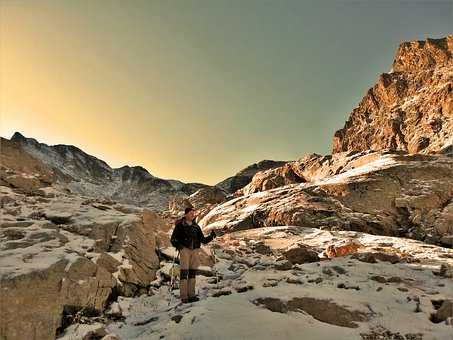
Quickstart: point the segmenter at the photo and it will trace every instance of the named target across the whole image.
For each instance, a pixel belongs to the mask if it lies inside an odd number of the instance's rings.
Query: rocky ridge
[[[82,195],[97,197],[102,197],[123,203],[147,206],[154,209],[167,210],[170,199],[176,195],[189,195],[200,189],[209,186],[199,183],[184,183],[180,181],[162,179],[154,176],[141,166],[125,166],[113,169],[107,163],[88,154],[73,145],[58,145],[50,146],[39,142],[32,138],[27,138],[17,132],[10,138],[26,152],[52,170],[58,182],[65,185],[69,190]]]
[[[453,154],[453,34],[441,39],[428,39],[424,41],[405,42],[400,45],[396,54],[391,72],[382,74],[379,78],[377,84],[369,90],[358,106],[350,115],[344,127],[336,132],[333,141],[333,153],[351,151],[381,150],[385,149],[400,150],[412,153],[430,153],[442,150]]]

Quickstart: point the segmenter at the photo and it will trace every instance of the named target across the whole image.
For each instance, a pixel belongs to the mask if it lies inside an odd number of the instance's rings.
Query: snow
[[[241,269],[237,266],[241,257],[237,249],[233,258],[222,249],[216,248],[217,259],[216,270],[224,278],[217,284],[209,284],[206,277],[198,276],[197,287],[201,301],[191,304],[177,305],[178,290],[171,300],[167,287],[163,286],[150,296],[145,295],[127,300],[127,308],[123,309],[125,320],[112,323],[107,326],[107,331],[115,333],[123,340],[134,339],[274,339],[278,338],[287,339],[330,339],[334,335],[336,339],[362,339],[360,333],[367,333],[374,329],[384,328],[401,334],[422,333],[424,339],[451,340],[452,328],[444,323],[436,324],[429,321],[429,316],[434,310],[431,300],[453,296],[453,281],[433,275],[432,271],[438,269],[441,263],[453,264],[453,250],[427,245],[417,241],[352,232],[333,232],[301,227],[281,226],[243,231],[228,235],[227,240],[232,238],[244,243],[246,238],[251,245],[261,240],[274,249],[282,248],[300,240],[309,245],[323,248],[328,244],[352,238],[368,249],[387,247],[396,251],[408,253],[421,262],[391,264],[387,262],[365,263],[344,256],[328,261],[298,265],[287,271],[278,271],[269,266],[259,271],[253,268]],[[328,299],[342,308],[368,315],[369,321],[356,322],[357,328],[343,327],[319,320],[307,312],[292,311],[285,313],[273,312],[254,303],[255,299],[265,297],[288,301],[294,298],[308,297],[319,301]],[[228,296],[211,297],[212,290],[227,288],[231,289],[240,282],[255,288],[242,293],[234,292]],[[369,279],[373,275],[402,278],[400,282],[384,284]],[[331,276],[324,274],[324,269],[336,267],[344,268],[345,274]],[[259,263],[274,263],[271,257],[250,253],[247,258],[260,257]],[[293,284],[285,281],[289,277],[302,279],[303,284]],[[413,297],[420,297],[420,312],[415,314],[416,303]],[[359,286],[360,290],[339,288],[339,283],[348,286]],[[276,286],[262,286],[266,282],[277,282]],[[232,250],[236,249],[227,242],[223,245]],[[317,284],[312,280],[320,277],[324,280]],[[182,318],[179,323],[175,322],[175,317]]]

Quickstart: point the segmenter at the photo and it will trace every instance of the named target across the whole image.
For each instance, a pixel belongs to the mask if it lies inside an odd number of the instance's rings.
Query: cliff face
[[[349,151],[381,150],[386,149],[406,151],[410,153],[431,153],[440,151],[451,152],[451,146],[453,142],[453,56],[453,34],[445,38],[402,43],[399,47],[394,60],[392,73],[383,73],[374,87],[369,90],[358,106],[351,114],[344,127],[336,132],[333,141],[333,153]]]

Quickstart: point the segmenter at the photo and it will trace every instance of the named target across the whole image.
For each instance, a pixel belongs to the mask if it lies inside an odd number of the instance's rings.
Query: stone
[[[292,245],[282,253],[286,259],[293,264],[300,264],[305,263],[316,262],[320,260],[318,254],[314,251],[308,246],[300,243]]]
[[[438,322],[446,321],[448,318],[452,318],[453,316],[453,299],[448,299],[443,301],[440,307],[436,312],[434,315],[434,319]]]
[[[293,266],[291,262],[287,260],[283,260],[275,262],[273,266],[276,270],[280,270],[284,271],[286,270],[290,270],[292,267]]]

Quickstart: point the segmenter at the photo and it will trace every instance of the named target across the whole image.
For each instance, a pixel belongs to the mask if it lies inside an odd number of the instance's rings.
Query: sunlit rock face
[[[402,236],[452,246],[453,226],[452,206],[453,188],[453,158],[445,155],[412,155],[404,153],[380,152],[349,153],[336,154],[332,157],[318,157],[316,163],[311,156],[308,160],[312,171],[305,172],[307,181],[302,183],[294,183],[267,190],[261,186],[263,176],[256,175],[248,187],[243,188],[251,193],[226,202],[214,208],[201,220],[201,224],[210,228],[223,228],[238,230],[277,225],[295,225],[328,229],[361,231],[379,235]],[[304,162],[293,162],[294,172],[301,174],[308,169]]]
[[[453,145],[453,35],[440,39],[430,39],[423,41],[405,42],[400,45],[396,54],[391,72],[382,74],[379,78],[377,84],[369,90],[358,106],[351,114],[344,127],[336,132],[333,141],[333,152],[392,149],[406,151],[410,153],[434,153]]]

